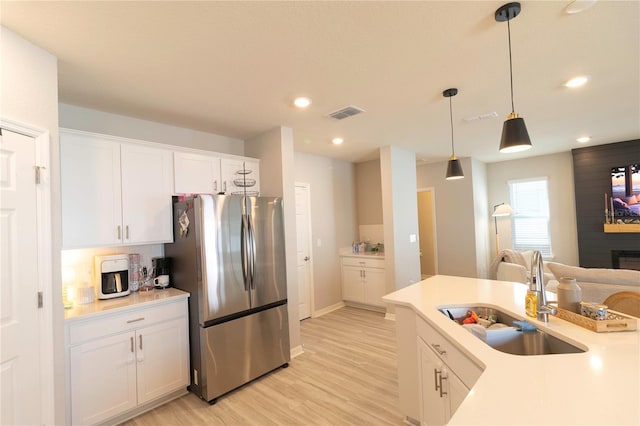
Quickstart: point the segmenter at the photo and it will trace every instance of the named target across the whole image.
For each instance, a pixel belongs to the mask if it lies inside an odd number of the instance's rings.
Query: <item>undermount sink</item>
[[[584,353],[588,349],[584,349],[539,329],[535,331],[522,331],[516,328],[513,321],[521,321],[525,318],[516,317],[492,306],[456,306],[439,307],[442,313],[460,324],[470,310],[474,311],[482,318],[488,318],[490,314],[497,317],[496,324],[504,324],[505,328],[486,329],[486,341],[483,332],[481,337],[474,334],[491,347],[502,352],[515,355],[539,355]]]

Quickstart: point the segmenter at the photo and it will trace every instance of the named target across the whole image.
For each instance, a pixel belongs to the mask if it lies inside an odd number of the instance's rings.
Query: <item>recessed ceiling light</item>
[[[339,137],[335,137],[337,138],[332,139],[332,143],[335,145],[339,145],[343,143],[344,141],[344,139]]]
[[[590,141],[591,139],[591,137],[589,136],[583,136],[576,139],[576,141],[580,143],[585,143]]]
[[[564,85],[567,87],[572,88],[576,88],[582,86],[588,82],[589,78],[586,76],[577,76],[567,81]]]
[[[311,103],[311,99],[306,97],[299,97],[294,100],[294,105],[299,108],[304,108],[308,107]]]

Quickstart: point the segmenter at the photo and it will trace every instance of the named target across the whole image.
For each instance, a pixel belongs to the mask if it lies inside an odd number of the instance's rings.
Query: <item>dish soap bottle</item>
[[[557,289],[558,307],[575,313],[580,313],[580,303],[582,300],[581,293],[581,289],[577,284],[575,278],[561,277]]]
[[[537,300],[536,281],[536,277],[533,275],[531,283],[525,297],[525,311],[527,316],[534,318],[536,318],[537,314]]]

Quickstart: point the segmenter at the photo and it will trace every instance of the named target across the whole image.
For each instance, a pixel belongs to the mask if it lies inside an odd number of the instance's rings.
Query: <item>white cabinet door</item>
[[[458,378],[456,374],[449,372],[448,377],[448,382],[449,386],[448,397],[449,403],[447,406],[447,421],[450,419],[466,397],[469,392],[469,390],[462,381]]]
[[[191,153],[179,152],[174,152],[174,192],[177,194],[216,194],[222,190],[220,163],[221,159],[218,157]]]
[[[221,161],[221,171],[223,186],[222,191],[228,194],[244,194],[245,190],[249,193],[253,193],[259,189],[259,163],[255,161],[239,159],[231,159],[223,158]]]
[[[363,268],[351,266],[343,266],[342,269],[343,297],[344,300],[364,303]]]
[[[188,386],[190,382],[189,369],[188,337],[187,321],[186,317],[139,329],[136,333],[136,349],[138,388],[138,404],[142,404],[174,391],[179,388]]]
[[[123,244],[130,244],[166,242],[172,241],[172,205],[171,198],[173,191],[173,175],[172,152],[167,150],[132,144],[121,144],[121,153],[123,222]]]
[[[83,425],[94,424],[127,410],[135,407],[137,403],[136,392],[136,369],[134,339],[134,332],[128,332],[104,338],[79,345],[70,348],[70,376],[72,424],[77,425]]]
[[[381,297],[386,294],[386,275],[384,269],[370,268],[364,268],[364,303],[366,304],[383,307],[386,306]]]
[[[418,338],[419,374],[419,395],[421,418],[421,423],[428,426],[437,425],[444,425],[447,421],[447,407],[448,402],[445,398],[448,388],[448,379],[442,380],[443,368],[443,363],[434,352],[422,339]]]
[[[60,131],[62,230],[63,248],[73,248],[93,246],[110,246],[122,244],[122,218],[120,156],[120,144],[94,136],[81,135]]]

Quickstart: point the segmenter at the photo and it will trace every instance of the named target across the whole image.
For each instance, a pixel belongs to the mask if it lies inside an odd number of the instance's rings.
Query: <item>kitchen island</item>
[[[596,424],[605,425],[640,424],[640,331],[596,333],[552,316],[547,323],[526,317],[524,307],[526,286],[517,283],[438,275],[387,295],[382,299],[395,307],[397,326],[398,364],[400,409],[407,418],[430,423],[508,425],[533,424],[537,425]],[[578,353],[526,356],[504,353],[494,349],[443,314],[438,308],[457,305],[475,305],[494,306],[517,317],[526,318],[540,329],[585,350]],[[434,375],[437,389],[446,389],[443,400],[450,399],[444,414],[434,421],[423,419],[442,407],[428,403],[428,393],[433,391]],[[445,357],[439,364],[430,364],[431,348]],[[442,346],[431,344],[426,338],[435,337],[442,340]]]

